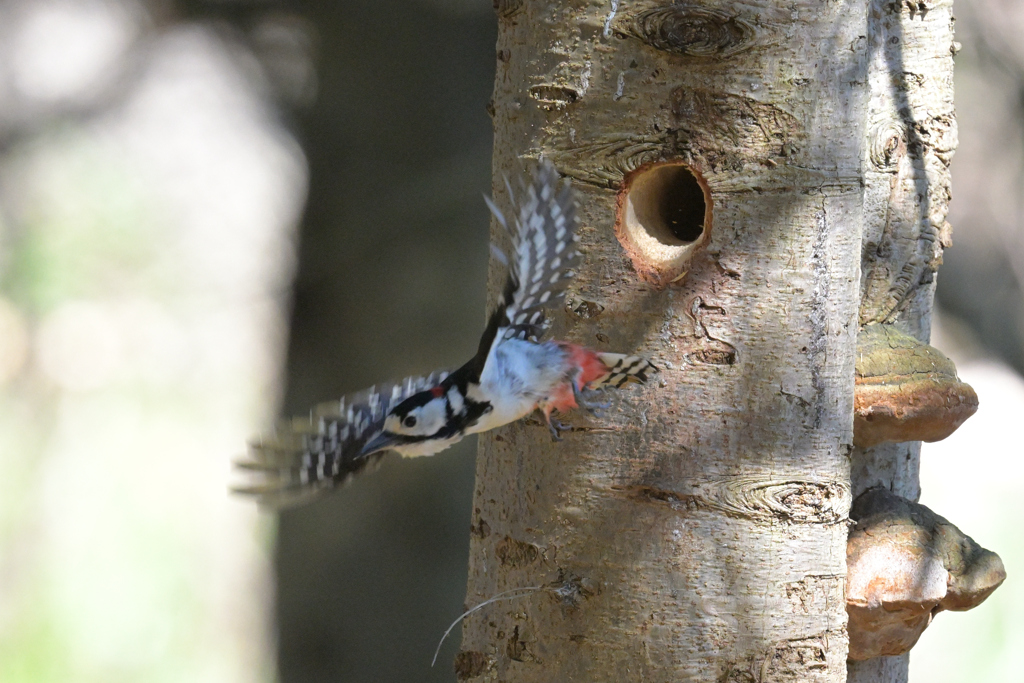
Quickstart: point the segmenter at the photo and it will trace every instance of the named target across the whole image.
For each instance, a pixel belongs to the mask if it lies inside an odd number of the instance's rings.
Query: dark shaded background
[[[300,414],[313,404],[392,378],[458,365],[473,354],[484,317],[488,221],[481,194],[490,190],[491,125],[485,107],[492,86],[496,23],[490,8],[387,0],[372,2],[296,3],[295,7],[316,31],[318,96],[312,106],[294,111],[294,126],[309,161],[311,179],[294,292],[285,412]],[[457,636],[448,642],[435,668],[428,667],[438,640],[462,604],[466,575],[475,439],[467,439],[442,457],[406,462],[387,461],[379,472],[320,503],[281,514],[276,557],[278,580],[279,664],[282,681],[450,681]]]

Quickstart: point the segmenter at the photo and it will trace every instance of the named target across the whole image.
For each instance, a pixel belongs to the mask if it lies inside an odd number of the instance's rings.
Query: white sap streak
[[[609,38],[611,34],[611,25],[618,10],[619,6],[619,0],[611,0],[611,9],[604,24],[603,35],[605,38]]]

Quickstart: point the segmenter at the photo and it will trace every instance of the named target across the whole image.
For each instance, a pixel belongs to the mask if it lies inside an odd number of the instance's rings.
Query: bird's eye
[[[403,421],[403,425],[408,428],[416,427],[417,421],[415,416],[410,415],[405,417]]]

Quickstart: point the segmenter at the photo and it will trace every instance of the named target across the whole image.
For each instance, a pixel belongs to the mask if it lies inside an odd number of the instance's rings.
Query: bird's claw
[[[556,442],[562,441],[560,434],[563,431],[571,430],[571,425],[565,424],[553,419],[549,416],[547,420],[547,424],[551,432],[553,441]]]
[[[603,417],[604,415],[598,411],[608,409],[611,405],[611,401],[599,402],[590,400],[590,397],[605,393],[601,389],[586,389],[580,390],[574,381],[572,387],[575,400],[578,406],[582,408],[595,417]]]

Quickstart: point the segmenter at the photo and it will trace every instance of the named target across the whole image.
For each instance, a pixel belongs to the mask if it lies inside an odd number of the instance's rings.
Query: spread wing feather
[[[379,453],[364,457],[359,456],[363,446],[381,431],[385,418],[392,407],[414,394],[438,385],[449,373],[441,371],[422,377],[410,377],[401,382],[382,384],[332,402],[320,404],[306,417],[283,421],[274,432],[250,444],[248,459],[235,464],[239,469],[252,472],[255,480],[247,485],[236,487],[233,491],[257,496],[261,504],[280,506],[299,502],[348,481],[355,475],[376,465],[384,454]]]
[[[511,234],[513,251],[507,280],[496,313],[499,317],[497,327],[504,338],[516,337],[537,340],[550,325],[546,310],[560,305],[564,299],[566,287],[575,274],[574,268],[579,260],[575,196],[567,180],[562,179],[549,161],[541,159],[528,185],[520,181],[519,201],[514,195],[510,184],[506,184],[510,200],[516,209],[513,229],[509,228],[505,218],[491,200],[487,203],[501,225]]]

